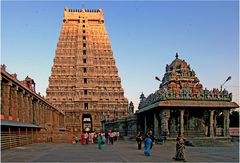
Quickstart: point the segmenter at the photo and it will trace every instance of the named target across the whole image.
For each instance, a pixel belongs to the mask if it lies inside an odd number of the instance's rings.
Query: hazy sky
[[[203,86],[209,89],[218,88],[226,80],[229,75],[233,78],[223,86],[228,90],[233,93],[233,101],[239,103],[239,7],[238,1],[201,1],[197,2],[189,1],[173,1],[169,2],[161,1],[134,1],[130,2],[126,1],[120,1],[116,2],[108,1],[103,2],[97,1],[40,1],[36,2],[32,1],[1,1],[1,64],[6,64],[8,73],[17,73],[19,80],[23,80],[27,75],[34,79],[36,83],[36,90],[45,96],[57,44],[61,29],[64,7],[75,9],[79,9],[83,7],[90,9],[95,9],[102,8],[104,12],[105,23],[113,52],[122,82],[122,86],[129,101],[133,101],[136,110],[139,102],[139,97],[142,91],[147,96],[157,90],[159,86],[159,82],[155,80],[155,76],[162,78],[165,72],[165,66],[174,60],[177,51],[180,59],[185,59],[188,64],[190,64]]]

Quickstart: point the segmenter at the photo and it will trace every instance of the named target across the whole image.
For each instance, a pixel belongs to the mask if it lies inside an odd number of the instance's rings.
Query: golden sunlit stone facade
[[[76,10],[65,8],[62,27],[51,72],[51,75],[49,79],[49,85],[47,89],[47,99],[56,107],[65,112],[65,127],[70,130],[74,131],[93,130],[101,130],[101,121],[103,118],[111,120],[115,118],[124,116],[127,113],[128,101],[124,96],[124,91],[121,85],[121,80],[118,74],[118,72],[109,40],[104,23],[103,11],[101,9],[95,10],[78,9]]]

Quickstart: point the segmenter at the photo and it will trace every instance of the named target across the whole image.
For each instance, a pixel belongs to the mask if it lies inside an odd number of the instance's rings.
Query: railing
[[[30,132],[26,130],[27,131],[10,131],[6,132],[2,131],[1,134],[1,149],[12,148],[18,146],[22,146],[28,144],[30,144],[36,142],[37,135]]]
[[[230,136],[238,136],[239,138],[240,134],[240,128],[236,127],[237,128],[229,128],[229,132]]]
[[[15,147],[19,146],[23,146],[28,144],[39,143],[71,143],[73,138],[76,136],[80,139],[81,137],[81,133],[79,132],[59,131],[41,131],[25,130],[19,131],[21,130],[16,131],[12,131],[11,130],[7,131],[2,131],[1,134],[1,149],[6,149]]]

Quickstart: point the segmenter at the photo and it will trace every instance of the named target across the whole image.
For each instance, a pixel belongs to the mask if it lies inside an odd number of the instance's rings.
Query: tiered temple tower
[[[128,101],[124,96],[124,91],[121,85],[121,79],[120,79],[109,40],[104,23],[103,13],[102,9],[94,10],[79,9],[75,10],[65,8],[62,27],[51,72],[51,76],[49,78],[49,84],[46,96],[49,101],[60,110],[65,111],[65,127],[73,131],[94,130],[101,130],[101,121],[103,118],[111,120],[115,118],[124,116],[127,112],[128,105]]]

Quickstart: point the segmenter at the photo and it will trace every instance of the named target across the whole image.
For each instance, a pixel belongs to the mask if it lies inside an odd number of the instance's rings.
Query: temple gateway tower
[[[120,79],[109,40],[104,23],[103,13],[102,9],[94,10],[79,9],[75,10],[65,8],[62,27],[51,72],[51,76],[49,78],[49,84],[46,93],[46,98],[55,106],[60,110],[65,111],[65,117],[64,122],[66,128],[72,131],[95,130],[101,130],[101,121],[103,118],[108,119],[116,119],[123,116],[127,113],[128,101],[124,96],[124,91],[121,85],[121,79]]]

